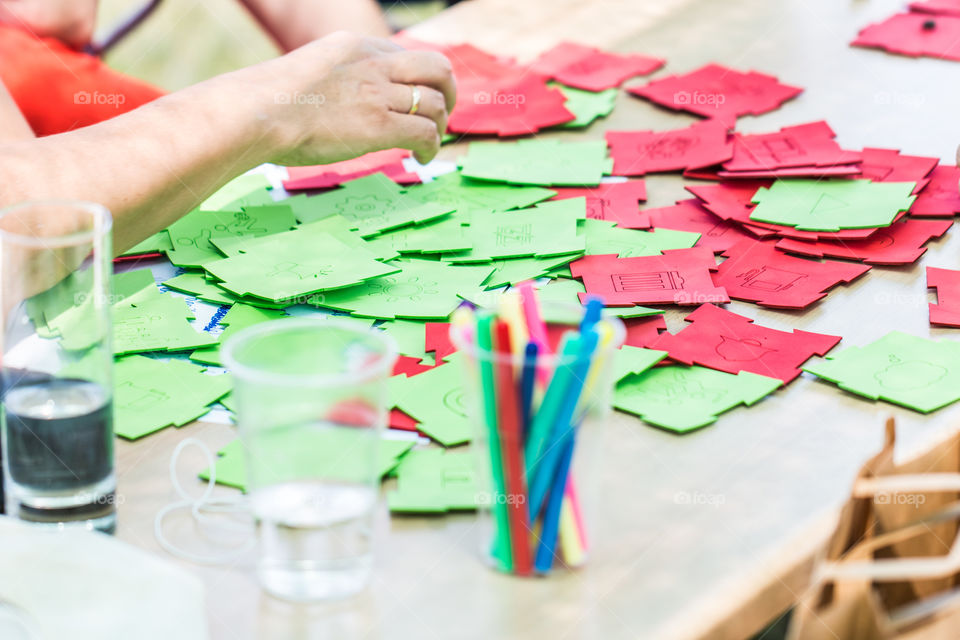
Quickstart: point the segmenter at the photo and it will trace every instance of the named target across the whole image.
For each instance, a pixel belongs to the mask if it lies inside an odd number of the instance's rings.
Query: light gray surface
[[[589,568],[579,574],[547,580],[517,580],[491,573],[474,557],[470,516],[439,518],[393,518],[379,555],[374,587],[357,600],[321,607],[290,607],[257,594],[248,568],[200,570],[211,590],[212,624],[217,638],[283,637],[486,638],[677,638],[677,629],[706,615],[704,607],[729,596],[728,581],[747,574],[765,575],[764,559],[846,497],[854,470],[881,445],[881,418],[896,414],[903,451],[937,439],[959,422],[960,404],[927,416],[853,396],[806,376],[752,408],[734,410],[706,429],[681,437],[652,428],[632,417],[614,413],[604,443],[602,497]],[[688,71],[711,61],[770,73],[807,91],[776,112],[738,122],[741,131],[771,131],[783,126],[826,118],[845,148],[888,147],[952,161],[957,141],[960,63],[906,58],[847,46],[860,27],[899,11],[905,1],[844,2],[836,0],[693,1],[616,48],[663,56],[669,63],[658,75]],[[924,265],[960,269],[960,231],[936,242],[918,266],[874,269],[852,286],[836,288],[825,300],[802,313],[768,311],[751,304],[733,303],[728,308],[777,329],[799,328],[844,336],[840,347],[865,344],[895,329],[939,339],[960,339],[960,332],[929,328]],[[599,138],[605,129],[668,129],[694,121],[621,94],[614,114],[584,135]],[[148,501],[163,502],[166,490],[139,476],[165,463],[166,441],[161,433],[153,440],[150,463],[131,446],[126,482]],[[663,206],[686,196],[679,177],[649,177],[649,206]],[[120,535],[152,547],[132,506],[121,509]],[[191,428],[214,445],[230,440],[228,427]],[[668,324],[674,332],[682,325],[681,314],[669,312]],[[145,501],[136,510],[150,512]]]

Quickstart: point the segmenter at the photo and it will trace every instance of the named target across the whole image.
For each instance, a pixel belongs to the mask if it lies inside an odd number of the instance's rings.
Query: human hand
[[[252,85],[259,87],[271,121],[270,126],[275,136],[279,137],[278,152],[270,161],[285,165],[324,164],[355,157],[372,151],[396,147],[410,149],[421,163],[431,160],[439,150],[440,136],[445,132],[448,115],[456,100],[456,91],[449,61],[439,53],[424,51],[406,51],[389,41],[341,32],[325,37],[274,60],[241,71]],[[417,113],[410,114],[415,86],[420,90],[420,101]]]
[[[98,0],[0,0],[0,23],[6,23],[19,28],[25,29],[37,36],[56,38],[72,48],[79,50],[91,41],[95,26]]]

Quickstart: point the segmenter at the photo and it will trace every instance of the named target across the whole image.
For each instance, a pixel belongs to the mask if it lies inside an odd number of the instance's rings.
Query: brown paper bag
[[[940,628],[944,638],[960,638],[960,599],[952,593],[960,582],[960,563],[949,564],[946,557],[957,537],[960,507],[960,433],[901,466],[893,463],[895,432],[892,418],[887,422],[885,443],[881,451],[863,465],[855,480],[851,497],[842,509],[839,523],[825,550],[812,588],[797,604],[789,636],[793,640],[827,640],[846,639],[881,640],[923,637],[939,638]]]

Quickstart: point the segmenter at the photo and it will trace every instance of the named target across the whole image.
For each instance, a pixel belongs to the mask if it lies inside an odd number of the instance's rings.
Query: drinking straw
[[[549,445],[541,452],[541,458],[537,463],[532,476],[528,474],[530,509],[531,517],[539,512],[556,471],[560,456],[563,451],[562,447],[572,432],[572,421],[598,340],[598,333],[592,329],[581,334],[578,340],[579,349],[569,377],[569,381],[559,409],[556,413],[549,432]]]
[[[547,356],[551,351],[546,326],[537,299],[534,287],[530,281],[525,281],[516,285],[519,291],[524,316],[531,341],[537,344],[540,353]],[[543,360],[537,370],[537,379],[542,387],[546,387],[550,381],[550,370]]]
[[[580,339],[575,333],[571,332],[564,335],[561,346],[559,359],[538,411],[533,418],[525,450],[525,462],[528,481],[533,477],[535,468],[538,466],[550,432],[563,403],[577,355],[580,350]],[[531,520],[536,516],[535,512],[531,512]]]
[[[478,315],[477,330],[477,355],[480,368],[481,388],[483,397],[485,422],[487,429],[494,494],[491,503],[495,524],[495,537],[492,553],[504,571],[512,571],[513,567],[509,548],[507,507],[505,498],[505,489],[499,439],[497,433],[497,409],[495,391],[495,377],[492,359],[492,315],[482,312]]]
[[[545,573],[549,571],[553,562],[564,495],[564,488],[567,482],[568,475],[575,443],[575,434],[572,432],[562,445],[555,476],[551,480],[550,495],[544,516],[540,542],[536,552],[534,566],[537,571]]]
[[[588,330],[600,321],[604,305],[603,300],[599,296],[591,295],[588,298],[583,319],[581,320],[580,331],[584,332]]]
[[[508,324],[510,331],[510,338],[513,345],[519,347],[527,342],[529,337],[527,326],[521,306],[521,301],[516,291],[507,291],[501,296],[499,306],[500,317]]]
[[[539,348],[536,342],[531,341],[527,343],[525,350],[521,376],[520,400],[521,404],[522,432],[522,437],[525,441],[529,434],[530,428],[532,405]]]
[[[559,532],[559,540],[565,563],[571,567],[581,566],[585,560],[585,546],[581,539],[580,531],[577,530],[576,519],[574,515],[572,502],[565,495],[561,506]],[[566,487],[568,491],[571,486],[571,476],[568,472]]]
[[[563,539],[569,547],[579,547],[582,555],[586,548],[586,533],[573,476],[570,473],[565,492],[565,500],[566,506],[563,510],[561,528]],[[542,342],[541,346],[549,353],[549,348],[546,327],[537,299],[536,292],[530,281],[524,281],[518,285],[531,339],[538,339]],[[581,322],[581,332],[596,323],[602,315],[603,302],[598,296],[590,296],[585,314]],[[541,384],[546,384],[548,377],[548,370],[542,367],[539,371]],[[575,519],[572,523],[568,520],[571,516]]]
[[[507,494],[506,499],[509,529],[510,550],[514,571],[521,575],[528,575],[531,570],[531,556],[528,518],[525,504],[521,497],[526,495],[520,449],[520,410],[511,349],[511,331],[508,322],[501,320],[496,323],[496,373],[500,440]]]
[[[572,471],[568,477],[567,485],[565,491],[569,508],[565,508],[561,515],[561,540],[566,561],[573,566],[580,563],[589,543],[586,536],[586,531],[573,477]],[[597,354],[592,363],[584,385],[581,401],[592,396],[598,380],[605,370],[610,344],[613,339],[614,332],[610,324],[600,319],[592,327],[599,332],[599,343]],[[572,529],[567,522],[571,516],[574,522]],[[570,560],[570,556],[581,558],[579,562]],[[576,417],[573,422],[580,424],[582,417]],[[570,539],[575,532],[576,539]],[[586,409],[581,406],[581,411]]]

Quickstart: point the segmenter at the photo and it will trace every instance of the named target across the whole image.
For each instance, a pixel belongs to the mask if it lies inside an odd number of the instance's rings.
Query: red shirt
[[[37,136],[44,136],[71,130],[97,123],[138,107],[163,95],[163,91],[144,82],[109,69],[101,60],[91,55],[75,51],[53,38],[38,38],[15,27],[0,24],[0,78]]]

